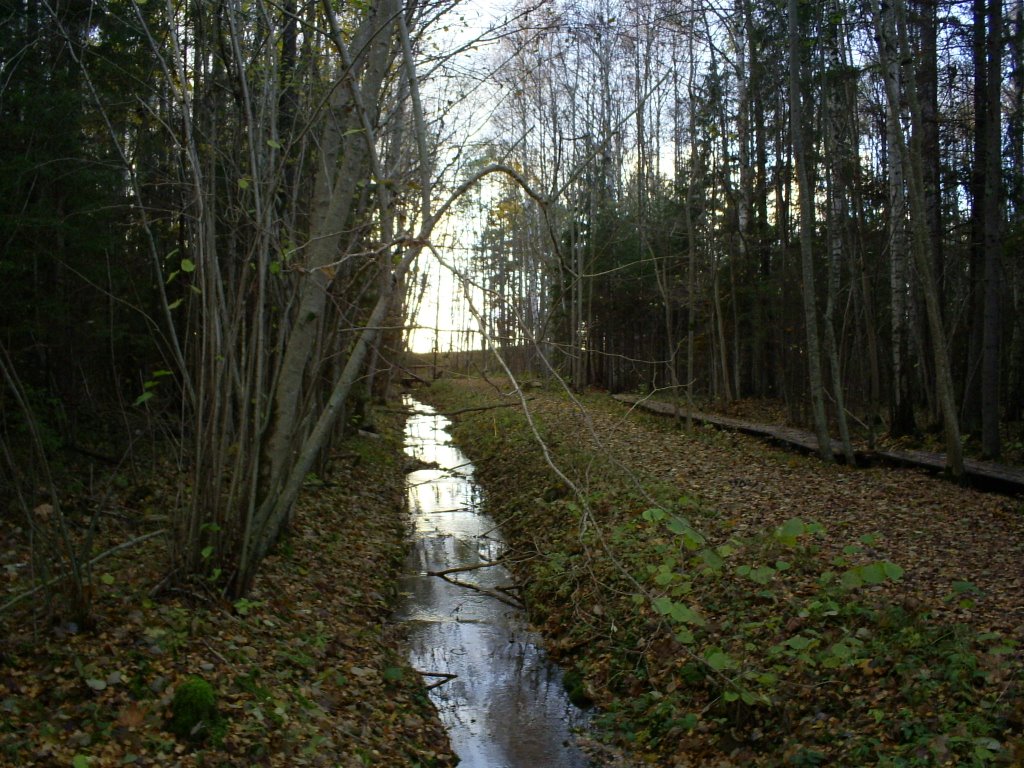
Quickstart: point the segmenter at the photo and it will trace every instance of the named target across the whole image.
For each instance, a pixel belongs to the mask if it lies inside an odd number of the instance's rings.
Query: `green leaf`
[[[669,531],[677,535],[688,535],[691,529],[684,521],[677,517],[673,517],[667,524]]]
[[[262,601],[256,601],[245,598],[239,598],[233,605],[238,615],[247,616],[252,609],[262,605]]]
[[[191,260],[187,258],[183,258],[181,262],[181,271],[187,273],[191,273],[195,271],[196,267],[195,263]]]
[[[134,405],[138,406],[146,402],[153,397],[155,393],[151,391],[145,391],[136,398]]]
[[[109,573],[103,573],[100,577],[100,581],[104,584],[109,586],[115,583],[115,577]]]
[[[671,618],[678,623],[693,624],[702,627],[705,623],[704,619],[693,609],[681,603],[674,603],[671,609],[670,614]]]
[[[806,528],[802,520],[798,518],[790,518],[779,527],[776,532],[777,537],[784,540],[794,540],[805,533]]]
[[[693,632],[686,628],[682,628],[677,631],[674,638],[680,643],[684,645],[691,645],[695,640]]]
[[[403,679],[404,675],[404,668],[392,666],[384,669],[382,676],[385,681],[394,682]]]
[[[72,760],[72,768],[89,768],[90,762],[89,758],[87,756],[80,754],[76,754]]]
[[[266,143],[270,147],[276,149],[281,149],[282,147],[280,142],[273,139],[268,139]]]
[[[183,302],[183,298],[179,298],[167,306],[169,310],[173,310],[179,307]]]
[[[860,575],[864,583],[869,584],[880,584],[886,581],[886,573],[881,563],[871,563],[860,567]]]
[[[663,586],[670,584],[675,578],[675,574],[670,571],[659,571],[655,577],[656,584]]]
[[[279,275],[281,271],[281,263],[278,261],[272,261],[269,266],[269,272],[273,275]]]
[[[802,635],[796,635],[786,640],[785,644],[796,650],[804,650],[811,644],[812,640]]]
[[[904,573],[904,569],[898,565],[889,561],[884,561],[881,565],[886,576],[893,581],[899,581]]]
[[[664,519],[667,515],[664,509],[657,508],[651,508],[646,510],[642,514],[642,518],[649,522],[658,522]]]
[[[706,565],[714,571],[719,571],[724,567],[725,561],[718,553],[711,549],[703,549],[699,554],[700,557]]]
[[[840,660],[848,660],[852,655],[852,651],[849,646],[843,643],[837,643],[831,646],[830,651],[831,655]]]
[[[201,557],[204,559],[208,559],[213,554],[214,550],[214,546],[206,546],[201,551]]]
[[[661,596],[652,600],[652,606],[657,613],[663,615],[667,615],[671,612],[674,602],[671,598],[665,596]]]
[[[701,548],[705,543],[705,539],[698,532],[690,530],[684,537],[684,546],[689,551],[695,551]]]
[[[863,585],[863,581],[857,569],[851,569],[844,572],[841,576],[841,584],[846,589],[856,589]]]
[[[240,178],[237,183],[239,188],[243,190],[248,189],[250,185],[250,181],[246,178]]]
[[[705,656],[706,663],[715,671],[722,671],[736,666],[736,662],[730,656],[720,649],[712,648]]]

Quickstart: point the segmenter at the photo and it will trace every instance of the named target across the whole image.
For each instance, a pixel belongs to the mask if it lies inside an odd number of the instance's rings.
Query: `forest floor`
[[[251,595],[232,604],[203,587],[157,589],[166,570],[166,544],[157,537],[97,564],[92,597],[94,626],[88,630],[56,615],[45,621],[46,607],[38,598],[21,603],[0,616],[0,766],[73,766],[327,766],[344,768],[454,765],[447,738],[418,676],[409,668],[394,627],[388,621],[396,594],[396,581],[408,546],[404,483],[408,460],[401,452],[401,425],[396,416],[383,416],[382,439],[354,436],[339,449],[329,486],[304,490],[288,535],[263,564]],[[110,547],[161,526],[161,505],[176,494],[177,474],[159,469],[122,481],[117,493],[105,502],[100,537]],[[169,706],[176,688],[194,675],[209,681],[216,693],[221,724],[201,740],[177,737],[169,731]],[[29,588],[29,550],[24,532],[0,518],[0,605]]]
[[[1021,499],[969,490],[925,473],[896,468],[849,468],[781,450],[755,438],[702,426],[688,433],[666,418],[632,411],[603,394],[583,395],[578,406],[564,393],[535,389],[527,393],[535,434],[503,382],[438,382],[424,396],[441,411],[455,414],[455,439],[475,463],[489,509],[512,545],[510,564],[524,583],[532,619],[548,635],[551,651],[580,678],[575,695],[598,703],[598,735],[647,763],[666,766],[717,765],[1024,765],[1024,508]],[[549,467],[537,435],[564,478]]]

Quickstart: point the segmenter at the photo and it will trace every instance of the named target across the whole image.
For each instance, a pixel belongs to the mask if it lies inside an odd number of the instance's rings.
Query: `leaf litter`
[[[403,462],[397,417],[381,414],[379,421],[388,423],[385,440],[352,436],[336,455],[329,483],[304,491],[288,533],[262,565],[251,594],[233,605],[204,589],[168,589],[149,595],[163,577],[164,543],[157,538],[105,560],[93,589],[95,630],[84,631],[68,622],[42,623],[38,607],[27,602],[5,615],[0,650],[0,765],[7,766],[332,766],[451,766],[456,762],[419,675],[408,667],[399,637],[388,621],[407,544]],[[194,675],[212,684],[225,726],[222,733],[202,740],[176,737],[168,729],[169,706],[176,688]],[[21,532],[6,521],[0,529],[1,603],[30,587],[27,544]],[[127,488],[119,517],[106,519],[100,534],[113,545],[131,536],[162,499],[173,498],[174,474],[157,480],[144,514]]]
[[[554,476],[523,417],[513,409],[467,410],[456,418],[455,436],[476,466],[491,516],[498,520],[512,548],[507,558],[524,584],[532,619],[548,636],[551,649],[600,709],[597,723],[604,743],[626,749],[640,765],[1020,765],[1024,759],[1024,658],[1024,510],[1019,499],[962,488],[921,472],[889,468],[855,469],[787,452],[743,435],[698,427],[688,433],[667,419],[633,412],[597,393],[571,400],[563,393],[531,389],[530,411],[551,457],[574,488]],[[516,399],[498,397],[492,382],[435,383],[426,398],[448,413]]]

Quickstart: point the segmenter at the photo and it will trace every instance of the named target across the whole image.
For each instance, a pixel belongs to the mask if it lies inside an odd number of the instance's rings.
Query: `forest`
[[[503,346],[538,347],[578,387],[596,385],[615,391],[670,388],[687,397],[725,402],[746,397],[784,399],[791,419],[813,423],[819,437],[831,428],[845,438],[853,421],[879,436],[941,428],[954,473],[965,440],[990,459],[1020,439],[999,426],[1021,420],[1021,343],[1017,208],[1020,186],[1020,8],[982,3],[736,3],[729,6],[664,4],[545,7],[545,29],[519,32],[502,42],[510,64],[499,73],[503,155],[531,173],[544,200],[532,199],[510,180],[490,203],[476,256],[465,259],[468,274],[481,274],[488,336]]]
[[[310,522],[309,493],[335,493],[359,506],[342,482],[373,466],[401,468],[359,441],[394,428],[387,410],[400,383],[436,376],[439,356],[461,376],[490,371],[583,397],[599,392],[639,394],[694,409],[767,414],[813,432],[823,459],[885,444],[923,448],[939,456],[950,479],[963,481],[968,458],[1017,465],[1024,461],[1024,6],[1022,0],[548,0],[504,6],[466,0],[164,0],[2,0],[0,7],[0,497],[0,549],[8,583],[0,601],[0,621],[25,632],[99,630],[116,578],[100,563],[145,562],[150,598],[188,600],[170,618],[185,625],[198,600],[245,617],[288,539]],[[14,639],[0,646],[0,670],[22,653]],[[367,558],[402,559],[386,548],[397,526]],[[77,670],[95,694],[107,679]],[[358,542],[359,532],[332,528],[331,537]],[[442,760],[416,745],[416,765]],[[385,482],[375,505],[402,493]],[[2,759],[25,759],[15,743]]]

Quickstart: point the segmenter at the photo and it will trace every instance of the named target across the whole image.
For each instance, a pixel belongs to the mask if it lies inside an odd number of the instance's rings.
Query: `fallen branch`
[[[465,463],[448,468],[435,467],[442,470],[442,475],[436,478],[432,478],[414,483],[407,484],[406,488],[414,488],[423,485],[434,483],[447,478],[454,478],[455,476],[451,471],[472,465],[472,462],[465,462]]]
[[[519,601],[500,591],[445,576],[439,576],[449,583],[471,589],[485,595],[489,596],[514,608],[523,609],[524,605]]]
[[[421,676],[443,678],[433,683],[425,687],[427,691],[431,690],[447,683],[457,678],[459,675],[448,673],[428,672],[416,670]]]
[[[105,551],[88,561],[87,566],[90,567],[95,565],[118,551],[131,547],[162,534],[166,533],[166,529],[160,529],[115,546]],[[23,600],[68,578],[72,575],[67,573],[52,578],[34,588],[12,598],[0,606],[0,613],[4,612]]]
[[[433,383],[427,379],[422,377],[413,371],[399,364],[393,363],[394,366],[399,369],[402,373],[406,374],[413,379],[425,385],[429,386]]]
[[[454,567],[439,571],[427,571],[427,575],[433,576],[444,577],[449,574],[477,570],[482,568],[500,565],[503,564],[501,560],[494,561],[482,562],[477,564]]]
[[[480,406],[463,408],[448,412],[435,414],[439,416],[448,417],[466,413],[491,410],[500,408],[515,407],[521,405],[520,401],[496,404],[485,406]],[[526,398],[527,402],[535,398]]]

